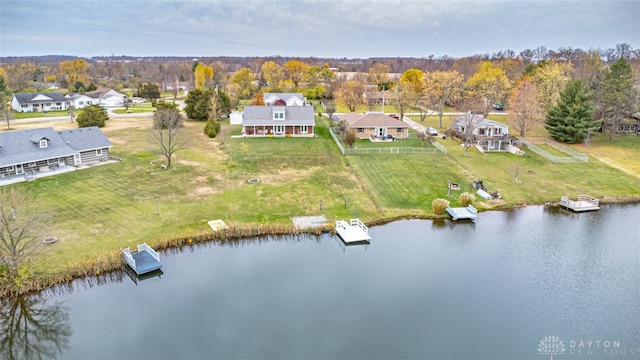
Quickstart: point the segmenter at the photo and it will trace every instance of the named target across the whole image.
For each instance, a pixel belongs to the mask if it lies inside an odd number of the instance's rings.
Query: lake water
[[[344,247],[333,235],[265,238],[225,245],[213,244],[163,255],[164,275],[136,283],[124,275],[103,285],[86,287],[87,281],[75,283],[76,291],[44,297],[22,306],[22,312],[31,312],[55,319],[38,341],[53,354],[65,359],[513,359],[567,359],[640,358],[640,205],[605,205],[600,211],[580,214],[539,206],[510,211],[481,213],[476,223],[418,220],[399,221],[370,229],[372,244]],[[33,346],[34,341],[12,340],[24,347]]]

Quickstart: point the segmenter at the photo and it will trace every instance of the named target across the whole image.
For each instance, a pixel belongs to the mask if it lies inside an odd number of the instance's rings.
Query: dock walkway
[[[362,223],[359,219],[351,219],[349,223],[343,220],[336,221],[335,227],[336,231],[340,237],[344,242],[348,244],[359,243],[367,243],[372,239],[368,234],[368,227]]]

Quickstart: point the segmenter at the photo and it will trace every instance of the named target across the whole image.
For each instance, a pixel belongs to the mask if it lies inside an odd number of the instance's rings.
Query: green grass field
[[[621,136],[611,141],[605,136],[595,135],[586,152],[583,144],[573,147],[590,155],[589,163],[557,164],[528,151],[522,157],[506,153],[483,154],[472,148],[466,156],[460,144],[454,139],[438,139],[448,150],[448,154],[395,154],[342,156],[329,134],[327,118],[317,118],[316,138],[236,138],[240,127],[224,124],[217,139],[209,139],[203,133],[204,122],[187,122],[182,132],[183,148],[176,153],[171,169],[163,170],[159,166],[164,162],[143,119],[129,120],[111,119],[103,130],[114,144],[111,155],[121,158],[120,162],[92,167],[31,182],[13,185],[30,189],[48,211],[47,230],[43,237],[54,236],[60,239],[55,245],[40,247],[35,263],[37,271],[43,273],[64,273],[65,269],[82,264],[92,264],[122,248],[144,242],[153,245],[173,239],[209,231],[206,221],[221,218],[229,225],[248,227],[265,225],[292,226],[292,216],[324,214],[328,220],[351,218],[355,210],[364,221],[411,216],[433,216],[431,204],[435,198],[444,198],[457,206],[460,192],[473,192],[472,181],[482,179],[489,191],[498,190],[503,198],[499,200],[485,201],[476,196],[476,205],[481,209],[493,209],[525,204],[538,204],[557,201],[564,195],[575,196],[584,193],[606,200],[639,198],[640,190],[640,168],[632,159],[638,159],[640,136]],[[421,142],[414,138],[391,143],[396,146],[421,146]],[[461,190],[447,194],[448,180],[461,185]],[[133,126],[115,126],[128,120]],[[437,123],[437,117],[427,119],[428,124]],[[257,184],[249,184],[248,179],[259,179]]]

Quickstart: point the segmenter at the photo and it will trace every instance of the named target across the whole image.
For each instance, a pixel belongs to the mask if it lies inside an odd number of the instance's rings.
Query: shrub
[[[461,204],[465,207],[471,204],[475,201],[475,196],[472,194],[468,192],[464,192],[460,194],[459,199]]]
[[[108,118],[107,111],[98,105],[92,105],[84,108],[81,114],[77,116],[76,121],[79,128],[93,126],[104,127],[105,123]]]
[[[432,201],[432,207],[435,215],[443,215],[446,213],[446,209],[449,205],[449,201],[445,199],[439,198],[437,198]]]
[[[211,118],[206,122],[204,129],[204,133],[210,138],[212,138],[216,137],[220,130],[220,125],[215,119]]]
[[[357,140],[357,135],[355,130],[351,129],[349,130],[347,130],[344,136],[343,140],[346,145],[351,149]]]

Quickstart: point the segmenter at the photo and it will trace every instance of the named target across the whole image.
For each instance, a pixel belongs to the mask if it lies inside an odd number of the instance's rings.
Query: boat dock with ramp
[[[343,220],[338,220],[335,225],[335,229],[337,233],[345,244],[370,243],[371,238],[368,234],[368,227],[358,219],[351,219],[349,223]]]
[[[576,212],[592,211],[600,209],[599,204],[599,199],[590,196],[585,194],[579,195],[577,200],[572,200],[567,196],[562,196],[560,202],[560,206],[567,208]]]
[[[134,270],[137,275],[140,275],[152,272],[161,268],[162,266],[159,255],[156,251],[145,243],[137,245],[137,252],[131,252],[130,248],[128,247],[122,250],[125,261],[130,268]]]
[[[457,220],[466,219],[475,220],[477,216],[478,210],[471,205],[464,207],[455,207],[457,208],[447,207],[446,209],[447,213],[451,216],[452,220]]]

